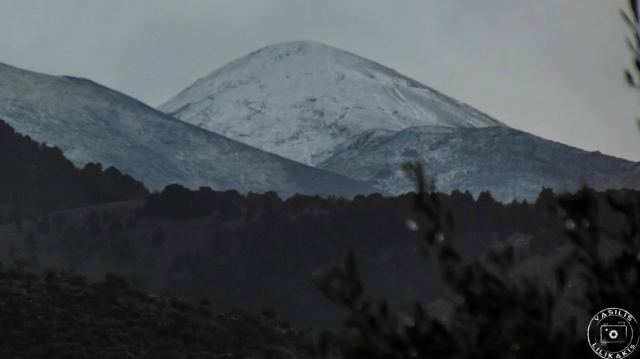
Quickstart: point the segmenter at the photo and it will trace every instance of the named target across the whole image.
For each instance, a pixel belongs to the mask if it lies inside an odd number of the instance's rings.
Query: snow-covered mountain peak
[[[160,107],[163,111],[190,123],[273,153],[312,165],[318,164],[332,155],[337,148],[364,132],[372,130],[398,131],[413,126],[482,127],[505,126],[498,121],[464,104],[438,92],[389,68],[345,51],[321,43],[306,41],[294,41],[264,47],[230,63],[202,78]]]

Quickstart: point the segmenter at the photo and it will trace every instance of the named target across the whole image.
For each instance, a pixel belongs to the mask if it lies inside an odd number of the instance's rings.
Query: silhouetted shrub
[[[214,316],[209,308],[198,306],[172,298],[149,295],[132,286],[126,278],[116,274],[107,274],[102,282],[88,282],[85,277],[49,271],[44,282],[38,276],[15,267],[0,270],[0,358],[90,358],[94,359],[127,358],[265,358],[277,348],[276,352],[287,353],[296,358],[309,357],[307,338],[295,331],[282,331],[261,318],[240,312],[219,314]]]

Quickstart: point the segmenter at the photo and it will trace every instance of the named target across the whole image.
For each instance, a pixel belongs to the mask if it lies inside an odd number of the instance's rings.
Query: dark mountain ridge
[[[81,169],[76,167],[64,157],[60,149],[37,143],[27,136],[20,135],[6,123],[0,119],[0,167],[2,171],[0,178],[0,204],[15,214],[15,210],[36,215],[66,208],[74,208],[111,202],[145,198],[149,194],[142,183],[112,167],[103,170],[102,165],[95,163],[88,163]],[[0,212],[0,222],[12,216]]]

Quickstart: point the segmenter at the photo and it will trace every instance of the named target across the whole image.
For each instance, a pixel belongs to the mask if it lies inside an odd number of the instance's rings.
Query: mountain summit
[[[310,165],[316,165],[329,158],[352,138],[368,131],[394,132],[415,126],[440,126],[460,128],[479,128],[505,125],[479,111],[384,66],[345,51],[316,42],[296,41],[264,47],[230,63],[200,79],[161,106],[161,110],[184,121],[261,149]]]

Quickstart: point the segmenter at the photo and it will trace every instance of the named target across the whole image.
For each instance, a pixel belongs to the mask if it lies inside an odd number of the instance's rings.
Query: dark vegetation
[[[385,246],[394,241],[408,243],[415,238],[415,228],[419,228],[425,221],[411,206],[415,193],[392,197],[386,197],[376,194],[348,199],[298,195],[282,201],[275,193],[241,195],[235,191],[217,192],[205,187],[194,192],[178,185],[169,185],[161,192],[149,195],[142,210],[136,214],[141,218],[161,220],[189,220],[208,218],[217,229],[231,226],[225,234],[232,240],[254,240],[272,244],[281,241],[292,242],[304,237],[307,243],[326,242],[349,243],[363,241],[368,245]],[[551,189],[544,189],[534,203],[514,202],[507,204],[495,201],[489,192],[484,192],[476,199],[468,192],[455,191],[450,194],[437,193],[433,194],[451,213],[452,237],[463,256],[474,256],[493,246],[515,246],[524,255],[544,255],[566,243],[566,238],[554,228],[557,221],[557,196]],[[616,228],[621,224],[617,211],[603,207],[601,214],[610,228]],[[633,190],[611,190],[593,194],[601,199],[612,196],[637,196],[640,192]]]
[[[0,178],[0,223],[8,221],[18,221],[28,218],[35,218],[43,214],[56,210],[130,199],[143,198],[147,192],[143,185],[129,176],[123,174],[113,167],[103,170],[100,164],[90,163],[81,169],[74,167],[72,163],[64,157],[60,149],[37,143],[28,137],[17,134],[6,122],[0,121],[0,167],[2,171]]]
[[[107,263],[109,270],[115,266],[133,273],[143,273],[142,283],[153,283],[157,289],[172,289],[183,295],[211,297],[222,304],[248,306],[274,306],[286,317],[298,325],[332,325],[337,317],[309,279],[338,261],[350,248],[361,255],[364,276],[374,281],[370,288],[375,295],[382,297],[389,295],[398,300],[422,297],[436,301],[439,297],[437,276],[415,254],[415,228],[423,225],[424,220],[416,216],[411,206],[412,194],[387,199],[377,195],[356,197],[352,200],[299,196],[281,200],[273,193],[241,195],[233,191],[219,192],[203,189],[192,191],[173,185],[159,193],[150,195],[142,209],[112,214],[89,213],[64,225],[58,249],[78,253],[66,255],[58,265],[78,270],[100,260]],[[494,201],[487,192],[475,200],[469,193],[438,194],[439,199],[452,209],[456,222],[455,241],[465,257],[476,257],[488,248],[515,247],[519,261],[546,254],[565,243],[565,239],[552,229],[556,219],[549,208],[554,197],[552,191],[545,191],[535,204],[518,203],[504,204]],[[83,243],[82,247],[67,246],[74,243]]]
[[[91,275],[107,271],[117,271],[132,275],[147,288],[159,291],[169,290],[180,295],[192,297],[207,296],[220,305],[231,307],[239,306],[256,310],[272,306],[295,325],[316,326],[335,325],[338,316],[311,281],[313,276],[339,262],[346,251],[351,249],[361,254],[363,276],[376,282],[369,288],[379,297],[389,295],[399,300],[411,300],[418,296],[434,300],[439,298],[437,276],[424,265],[415,253],[416,228],[423,226],[411,206],[412,194],[387,199],[378,195],[356,197],[352,200],[297,196],[282,200],[272,193],[241,195],[233,191],[219,192],[204,188],[194,192],[173,184],[160,193],[150,194],[146,200],[60,211],[18,224],[11,222],[0,228],[5,237],[0,246],[7,260],[24,260],[34,268],[54,267]],[[506,205],[494,201],[488,193],[475,200],[469,193],[440,194],[441,200],[456,210],[456,240],[465,256],[475,257],[490,247],[516,246],[519,260],[544,254],[563,244],[561,236],[552,236],[549,225],[553,220],[546,203],[554,195],[546,190],[536,204],[514,203]]]
[[[221,358],[309,358],[309,338],[304,334],[294,330],[267,311],[257,316],[238,311],[222,313],[205,300],[198,303],[187,302],[168,296],[149,295],[133,286],[127,278],[108,272],[101,281],[91,282],[82,276],[50,270],[43,276],[30,273],[19,267],[0,268],[0,358],[33,358],[62,359],[85,358],[97,359],[144,358],[154,359]]]
[[[490,251],[484,259],[464,260],[451,241],[452,219],[451,214],[441,200],[425,183],[420,172],[416,172],[420,190],[415,199],[415,207],[426,219],[420,251],[440,274],[448,300],[453,309],[450,317],[443,321],[427,311],[424,302],[416,302],[401,310],[393,310],[386,302],[373,300],[364,293],[365,284],[359,276],[354,255],[348,256],[344,267],[323,277],[321,287],[329,299],[346,310],[345,331],[339,334],[324,334],[320,349],[323,354],[339,352],[345,358],[583,358],[592,355],[584,333],[591,315],[604,308],[621,307],[633,313],[640,313],[640,197],[637,193],[618,193],[598,194],[588,189],[572,194],[555,197],[553,206],[571,250],[553,266],[555,278],[552,283],[541,281],[534,276],[518,274],[513,249],[509,247],[501,251]],[[611,217],[601,215],[608,212],[617,214],[617,225],[612,226]]]
[[[627,0],[628,7],[629,11],[621,11],[622,18],[632,34],[632,36],[626,38],[626,43],[631,51],[633,66],[631,70],[625,70],[625,78],[628,85],[637,90],[640,90],[640,32],[638,31],[638,27],[640,16],[638,2],[637,0]]]

